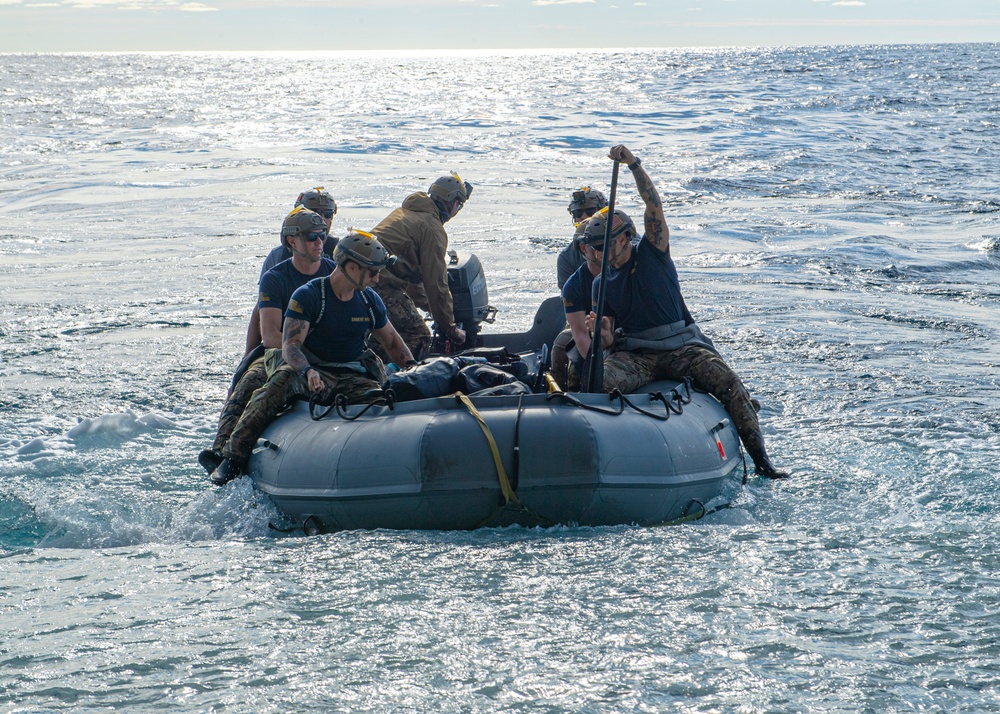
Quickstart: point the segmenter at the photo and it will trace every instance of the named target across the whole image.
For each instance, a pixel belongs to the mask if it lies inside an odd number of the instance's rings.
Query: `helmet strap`
[[[364,289],[360,282],[361,281],[356,281],[349,275],[346,265],[341,267],[341,270],[346,280],[356,291],[360,292]],[[360,270],[365,270],[365,267],[354,261],[350,260],[348,262],[357,266]]]
[[[435,204],[439,212],[439,216],[442,224],[447,222],[453,216],[450,210],[438,196],[430,195],[431,198]]]
[[[310,253],[304,252],[290,247],[290,252],[295,256],[299,256],[308,262],[312,263],[321,261],[322,256],[322,252],[319,257],[314,258]]]
[[[613,251],[615,247],[613,243],[609,252],[609,267],[615,265],[618,259],[625,251],[630,243],[628,236],[627,231],[623,231],[611,240],[616,242],[621,235],[626,235],[626,246],[617,251]]]

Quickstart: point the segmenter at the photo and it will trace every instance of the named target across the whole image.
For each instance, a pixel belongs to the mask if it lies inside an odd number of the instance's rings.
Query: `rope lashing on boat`
[[[340,418],[346,421],[353,421],[359,418],[374,406],[388,406],[390,411],[394,411],[396,403],[395,393],[391,389],[381,390],[377,398],[370,402],[357,414],[353,416],[349,416],[346,411],[349,405],[349,401],[346,395],[342,393],[336,395],[332,404],[325,408],[323,412],[317,415],[316,410],[319,403],[319,395],[314,393],[310,396],[309,409],[312,420],[319,421],[323,419],[335,410]]]
[[[622,414],[626,406],[639,413],[661,421],[667,421],[671,414],[682,414],[684,405],[689,404],[692,400],[692,381],[690,377],[686,377],[683,383],[684,395],[679,391],[680,387],[675,387],[666,396],[661,392],[655,392],[648,395],[650,402],[663,402],[666,411],[664,415],[655,414],[635,404],[617,389],[608,394],[609,401],[619,400],[619,406],[617,410],[604,408],[583,403],[578,398],[563,392],[551,392],[546,396],[547,401],[558,398],[572,405],[584,409],[614,416]]]
[[[616,410],[585,404],[571,394],[563,392],[552,392],[546,395],[546,401],[551,401],[555,399],[560,399],[571,405],[587,410],[610,415],[617,416],[624,412],[625,404],[624,400],[619,400],[619,408]],[[616,396],[613,392],[609,397],[612,401]]]
[[[655,392],[650,395],[650,401],[662,401],[668,409],[668,414],[672,412],[679,415],[683,413],[683,407],[691,402],[693,398],[691,393],[693,381],[691,377],[685,377],[683,384],[685,395],[681,395],[677,387],[671,390],[669,398],[664,396],[661,392]]]
[[[521,505],[511,485],[506,472],[495,440],[492,433],[481,414],[468,397],[461,392],[456,392],[455,397],[472,415],[477,421],[487,441],[496,467],[501,488],[505,501],[505,505],[512,503],[517,506]]]

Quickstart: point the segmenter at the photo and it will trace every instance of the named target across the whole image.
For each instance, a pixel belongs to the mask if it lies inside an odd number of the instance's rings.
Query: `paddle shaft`
[[[585,392],[594,393],[603,391],[603,376],[604,372],[602,334],[602,323],[604,312],[607,276],[609,267],[608,262],[610,251],[618,179],[620,162],[615,159],[613,167],[602,256],[602,262],[597,301],[595,308],[596,319],[594,332],[587,360],[590,369],[586,370]]]

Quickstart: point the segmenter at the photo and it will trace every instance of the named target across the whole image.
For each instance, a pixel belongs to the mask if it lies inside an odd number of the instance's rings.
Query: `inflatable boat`
[[[267,427],[247,465],[250,477],[296,525],[311,533],[353,529],[468,529],[493,526],[613,525],[618,524],[660,525],[698,518],[732,499],[747,475],[736,431],[722,405],[709,394],[697,391],[689,383],[657,382],[632,395],[564,393],[545,389],[548,348],[565,323],[560,298],[543,300],[530,331],[514,334],[484,334],[478,329],[496,313],[488,304],[481,264],[472,256],[461,262],[453,257],[449,272],[457,322],[464,324],[470,343],[478,348],[501,348],[521,362],[522,394],[481,395],[457,393],[397,402],[390,388],[376,403],[323,409],[300,401]],[[454,354],[454,347],[436,336],[435,349],[442,354]]]

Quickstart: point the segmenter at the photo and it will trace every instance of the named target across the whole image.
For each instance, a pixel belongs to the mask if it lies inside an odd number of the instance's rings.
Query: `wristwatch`
[[[306,368],[302,370],[301,375],[304,379],[307,379],[307,374],[310,370],[314,369],[311,366],[311,365],[306,367]]]
[[[641,165],[641,159],[637,157],[633,163],[627,165],[628,170],[633,170],[636,168]]]

